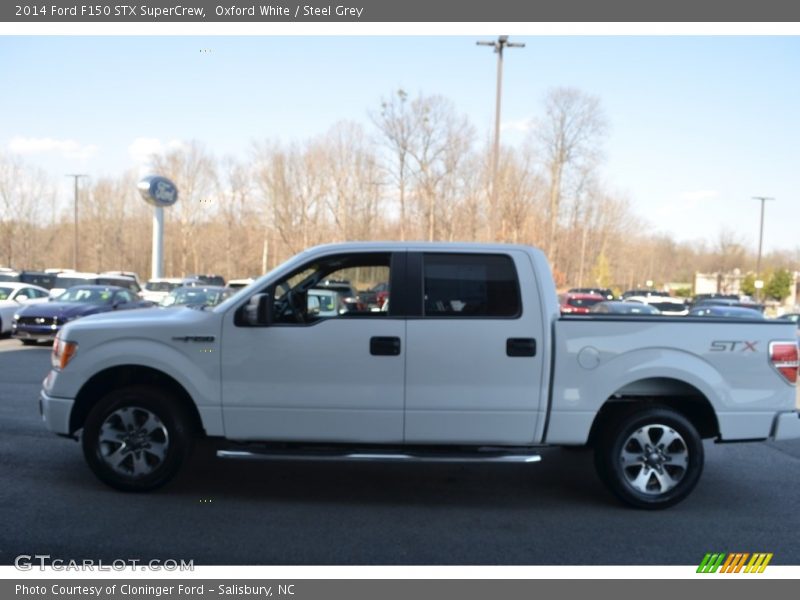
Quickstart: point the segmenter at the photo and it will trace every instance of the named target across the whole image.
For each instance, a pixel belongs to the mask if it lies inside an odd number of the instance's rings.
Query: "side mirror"
[[[273,292],[261,293],[252,295],[247,303],[238,309],[235,315],[234,322],[237,326],[259,327],[268,326],[273,323]]]

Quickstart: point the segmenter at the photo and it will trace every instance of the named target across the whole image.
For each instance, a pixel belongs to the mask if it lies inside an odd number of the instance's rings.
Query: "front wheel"
[[[638,508],[653,509],[667,508],[683,500],[695,487],[702,472],[704,457],[702,440],[694,426],[681,414],[666,408],[649,408],[630,413],[610,425],[602,436],[595,450],[595,464],[600,478],[613,494],[625,503]]]
[[[135,386],[111,392],[97,403],[90,412],[85,422],[82,437],[83,452],[87,463],[98,478],[110,486],[123,491],[148,491],[164,485],[173,477],[190,454],[193,438],[190,420],[175,399],[168,394],[156,388],[144,386]]]

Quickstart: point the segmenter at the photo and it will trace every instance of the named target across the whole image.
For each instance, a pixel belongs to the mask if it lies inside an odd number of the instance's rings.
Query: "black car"
[[[741,301],[737,295],[731,298],[723,298],[719,297],[700,300],[693,305],[694,308],[714,306],[731,307],[745,308],[758,311],[763,312],[765,308],[765,305],[752,302]]]
[[[742,319],[765,320],[764,315],[757,310],[740,306],[722,305],[706,305],[702,306],[697,306],[691,309],[688,314],[689,317],[735,318]]]
[[[12,324],[12,336],[21,340],[23,344],[31,344],[41,340],[52,341],[64,324],[77,318],[117,310],[151,307],[153,303],[141,300],[128,289],[116,286],[83,285],[69,288],[52,301],[24,306],[15,314]]]

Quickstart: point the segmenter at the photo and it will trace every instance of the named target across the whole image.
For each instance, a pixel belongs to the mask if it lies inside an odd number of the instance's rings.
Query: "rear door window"
[[[424,256],[423,272],[424,316],[433,318],[450,317],[465,318],[518,317],[521,313],[521,305],[518,278],[512,259],[508,255],[496,254],[464,254],[428,253]]]

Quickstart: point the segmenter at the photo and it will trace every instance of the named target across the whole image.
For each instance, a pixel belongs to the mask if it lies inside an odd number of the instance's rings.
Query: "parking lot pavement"
[[[24,348],[15,340],[0,341],[0,564],[10,564],[18,554],[45,554],[64,559],[192,559],[201,564],[699,564],[705,552],[774,552],[773,564],[800,564],[800,510],[800,442],[729,445],[706,444],[707,466],[697,489],[685,502],[667,511],[649,512],[626,509],[611,498],[595,477],[589,453],[547,449],[539,465],[441,465],[224,462],[216,459],[198,460],[175,483],[151,494],[122,494],[100,484],[85,466],[78,443],[45,432],[36,403],[39,386],[48,368],[48,347]]]

